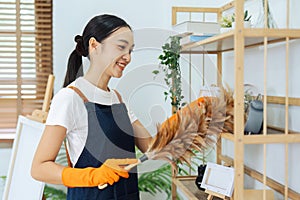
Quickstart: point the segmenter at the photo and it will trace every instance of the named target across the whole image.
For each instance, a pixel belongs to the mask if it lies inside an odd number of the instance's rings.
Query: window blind
[[[52,0],[0,0],[0,133],[14,133],[17,121],[19,115],[24,115],[31,114],[33,110],[42,108],[43,100],[46,88],[48,76],[52,71]]]

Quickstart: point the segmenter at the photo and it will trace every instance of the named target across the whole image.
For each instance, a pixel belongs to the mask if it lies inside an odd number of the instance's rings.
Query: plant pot
[[[251,28],[251,22],[249,21],[244,21],[244,28]]]
[[[220,29],[220,33],[224,33],[229,31],[233,29],[230,27],[221,27]]]
[[[198,174],[196,178],[195,183],[199,190],[203,190],[204,191],[205,189],[201,187],[201,183],[203,179],[206,168],[207,165],[205,164],[198,166]]]
[[[251,22],[249,21],[244,21],[244,28],[251,28]],[[232,28],[234,29],[236,25],[236,22],[232,22]]]

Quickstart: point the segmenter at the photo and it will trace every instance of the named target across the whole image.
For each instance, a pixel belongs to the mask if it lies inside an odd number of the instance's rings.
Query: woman
[[[131,60],[131,53],[134,47],[133,34],[131,28],[124,20],[112,15],[100,15],[91,19],[86,26],[81,36],[75,36],[76,47],[69,57],[67,74],[65,78],[64,88],[59,91],[53,98],[45,129],[33,160],[31,174],[37,180],[54,184],[63,184],[68,187],[67,199],[89,200],[98,199],[139,199],[137,183],[137,175],[132,169],[129,174],[123,167],[129,164],[136,163],[135,152],[135,145],[143,152],[145,152],[151,139],[151,135],[136,118],[132,112],[128,112],[119,94],[107,86],[112,77],[120,78],[124,70]],[[65,167],[54,162],[65,137],[67,137],[69,155],[72,167]],[[83,77],[75,78],[81,73],[79,69],[82,67],[82,56],[90,58],[90,67]],[[99,190],[97,185],[110,184],[106,189]]]

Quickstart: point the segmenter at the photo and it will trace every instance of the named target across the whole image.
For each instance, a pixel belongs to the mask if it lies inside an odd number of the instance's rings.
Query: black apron
[[[110,106],[93,103],[89,102],[77,88],[71,87],[84,100],[88,115],[88,134],[85,146],[77,162],[74,167],[79,168],[93,167],[98,168],[104,163],[106,159],[113,158],[119,159],[126,158],[136,158],[135,153],[135,145],[132,125],[131,124],[126,107],[124,103],[114,104]],[[136,167],[130,171],[129,178],[124,178],[120,177],[120,180],[111,186],[109,185],[105,188],[101,190],[96,187],[84,187],[68,188],[67,199],[70,200],[108,200],[112,199],[117,200],[134,200],[139,199],[138,185]]]

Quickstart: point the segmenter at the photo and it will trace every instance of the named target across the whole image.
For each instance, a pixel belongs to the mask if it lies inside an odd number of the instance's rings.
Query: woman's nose
[[[131,56],[130,52],[128,52],[121,57],[128,62],[132,61],[131,60]]]

